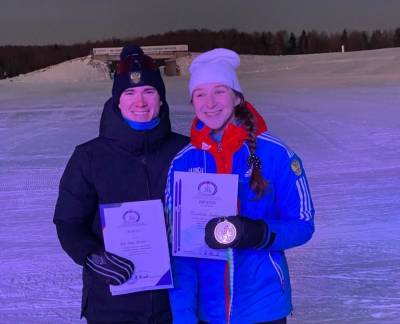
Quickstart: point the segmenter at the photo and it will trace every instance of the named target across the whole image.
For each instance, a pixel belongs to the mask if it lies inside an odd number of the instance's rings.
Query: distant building
[[[158,62],[159,66],[165,66],[165,75],[179,75],[179,70],[177,69],[176,60],[177,58],[189,55],[188,45],[163,45],[159,46],[141,46],[145,54],[150,56]],[[119,62],[120,53],[123,47],[114,47],[110,48],[94,48],[92,52],[92,58],[106,62],[109,68],[111,74],[114,72],[117,60]]]

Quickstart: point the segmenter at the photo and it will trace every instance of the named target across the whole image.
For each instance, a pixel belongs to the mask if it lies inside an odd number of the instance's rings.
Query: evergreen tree
[[[370,48],[373,49],[377,49],[381,48],[382,38],[382,32],[379,30],[374,30],[372,33],[370,41]]]
[[[0,58],[0,79],[4,79],[6,76],[7,75],[5,69],[4,63]]]
[[[341,46],[344,46],[345,50],[347,50],[348,44],[348,37],[346,29],[344,29],[341,37]]]
[[[272,53],[272,44],[273,34],[270,32],[266,32],[268,33],[263,32],[261,35],[262,42],[263,48],[263,54],[267,54],[271,55]]]
[[[298,49],[300,54],[305,54],[309,53],[309,43],[307,34],[305,30],[302,31],[299,41],[299,44]]]
[[[393,44],[396,47],[400,47],[400,28],[398,28],[394,31]]]
[[[282,55],[286,54],[286,45],[288,41],[288,36],[286,31],[279,31],[274,35],[272,43],[272,49],[273,55]]]
[[[349,51],[355,51],[364,50],[368,49],[368,37],[366,33],[364,32],[357,31],[353,31],[349,33],[347,41],[347,45],[346,50]]]
[[[290,34],[288,46],[288,51],[287,49],[288,54],[295,54],[297,53],[297,49],[296,38],[293,32],[290,33]]]

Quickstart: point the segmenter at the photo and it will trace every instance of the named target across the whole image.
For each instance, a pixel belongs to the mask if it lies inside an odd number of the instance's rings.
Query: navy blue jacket
[[[172,132],[169,117],[168,105],[164,104],[160,110],[160,123],[156,128],[145,131],[134,131],[123,119],[119,110],[111,99],[106,102],[101,119],[99,137],[76,147],[67,165],[60,182],[59,195],[55,210],[54,220],[61,245],[68,255],[79,265],[84,265],[86,257],[97,248],[104,245],[98,206],[104,204],[155,199],[162,199],[164,191],[169,164],[177,152],[188,143],[188,138]],[[132,321],[140,323],[158,323],[171,321],[171,317],[168,294],[166,290],[151,291],[112,296],[108,286],[92,277],[85,267],[83,267],[83,282],[82,315],[93,321]]]

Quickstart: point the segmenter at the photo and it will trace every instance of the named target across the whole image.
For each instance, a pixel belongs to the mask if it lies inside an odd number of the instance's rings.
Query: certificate
[[[171,288],[173,287],[164,215],[161,200],[148,200],[150,201],[127,202],[116,204],[106,204],[100,205],[100,212],[102,224],[105,247],[107,251],[128,259],[132,261],[134,265],[134,273],[130,280],[119,286],[114,286],[110,285],[110,291],[112,295],[118,295],[141,291]]]
[[[206,224],[211,218],[225,216],[232,216],[237,214],[238,180],[238,176],[233,174],[221,174],[201,173],[185,172],[175,171],[174,177],[173,215],[172,252],[173,256],[183,256],[227,260],[227,255],[226,250],[222,250],[212,249],[207,246],[204,239],[205,235],[205,228]]]

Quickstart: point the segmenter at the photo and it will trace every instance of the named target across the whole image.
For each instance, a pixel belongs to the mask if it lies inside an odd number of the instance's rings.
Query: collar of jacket
[[[195,118],[192,123],[191,132],[191,143],[196,147],[211,153],[214,157],[216,161],[218,173],[232,173],[232,161],[233,155],[243,144],[248,138],[246,130],[240,124],[235,126],[235,123],[229,123],[225,129],[220,143],[218,143],[212,138],[210,134],[212,130],[196,117]],[[245,102],[246,107],[253,115],[255,117],[257,126],[256,135],[258,135],[267,130],[267,126],[263,118],[250,103]]]
[[[111,97],[105,104],[101,118],[100,125],[100,137],[108,138],[116,142],[116,145],[119,146],[133,154],[140,155],[157,151],[171,133],[171,126],[169,116],[169,108],[167,103],[165,102],[160,109],[160,115],[159,113],[160,122],[155,128],[148,130],[141,131],[132,129],[123,119],[119,109],[113,102]]]

